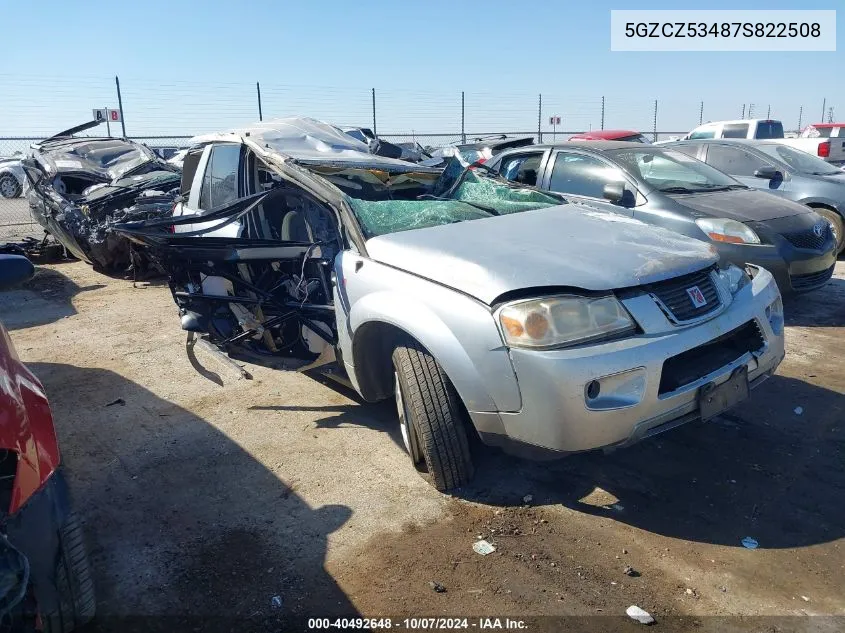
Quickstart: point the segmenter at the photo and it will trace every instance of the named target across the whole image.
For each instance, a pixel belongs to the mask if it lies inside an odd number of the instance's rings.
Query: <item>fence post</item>
[[[538,143],[542,143],[542,95],[540,92],[539,96],[538,117]]]
[[[376,112],[376,97],[375,88],[372,88],[372,103],[373,125],[373,133],[376,137],[377,135]]]
[[[703,110],[704,104],[703,99],[700,103],[700,107],[699,124],[700,126],[703,122]]]
[[[798,125],[798,131],[800,134],[802,122],[803,109],[803,106],[800,106],[799,110]]]
[[[466,144],[465,123],[465,94],[463,90],[461,93],[461,133],[462,143]]]
[[[604,130],[605,120],[605,98],[606,97],[602,96],[601,107],[601,129]]]
[[[259,117],[259,121],[263,121],[262,104],[261,98],[260,83],[256,81],[257,96],[257,100]]]
[[[121,118],[121,125],[122,129],[123,137],[126,138],[125,122],[125,115],[122,104],[122,100],[120,87],[119,80],[118,76],[115,76],[116,88],[118,100],[118,104]]]
[[[657,119],[658,101],[659,100],[655,99],[654,104],[653,127],[653,142],[657,142]]]

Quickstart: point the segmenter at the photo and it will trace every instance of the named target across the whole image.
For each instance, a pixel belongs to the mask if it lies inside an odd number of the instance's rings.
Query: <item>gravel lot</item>
[[[105,277],[80,262],[43,266],[23,289],[0,294],[0,311],[21,357],[43,381],[52,403],[66,468],[89,541],[100,601],[95,630],[222,630],[306,630],[302,617],[360,614],[365,617],[454,616],[585,616],[568,621],[570,630],[637,630],[623,613],[633,603],[649,611],[663,630],[845,630],[845,504],[845,262],[839,262],[835,278],[823,290],[787,304],[787,356],[779,372],[737,409],[709,424],[690,425],[610,455],[586,454],[555,462],[531,463],[484,450],[475,483],[452,497],[439,494],[418,475],[404,456],[391,404],[359,404],[351,393],[309,376],[250,367],[254,380],[245,380],[200,350],[202,362],[221,379],[222,386],[195,373],[185,356],[184,337],[166,284],[138,285]],[[482,558],[470,548],[480,534],[497,545],[497,552]],[[530,630],[562,630],[560,620],[531,619]],[[760,542],[756,551],[740,545],[746,535]],[[436,593],[428,582],[440,582],[447,591]]]

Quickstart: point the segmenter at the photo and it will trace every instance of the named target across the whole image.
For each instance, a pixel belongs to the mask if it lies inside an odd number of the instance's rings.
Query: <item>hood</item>
[[[471,295],[489,305],[504,293],[531,288],[552,287],[569,287],[593,291],[604,291],[636,286],[686,274],[712,265],[718,258],[709,244],[620,215],[598,212],[573,203],[543,209],[395,233],[372,238],[366,244],[370,258]]]
[[[815,175],[811,177],[817,178],[824,182],[840,185],[845,184],[845,171],[840,171],[839,173],[820,175]]]
[[[728,218],[744,222],[769,220],[809,213],[810,209],[803,205],[766,192],[753,189],[747,190],[735,190],[676,195],[669,196],[679,204],[706,216]]]

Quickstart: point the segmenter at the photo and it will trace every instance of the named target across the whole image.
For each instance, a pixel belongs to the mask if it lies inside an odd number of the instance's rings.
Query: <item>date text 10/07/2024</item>
[[[469,629],[486,630],[527,630],[527,623],[520,619],[491,617],[471,618],[421,618],[396,619],[390,618],[309,618],[308,623],[308,630],[380,630],[392,629],[416,631],[427,630],[465,630]]]

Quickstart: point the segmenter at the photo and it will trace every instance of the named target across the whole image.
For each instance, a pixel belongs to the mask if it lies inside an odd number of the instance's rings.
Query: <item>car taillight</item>
[[[819,143],[818,148],[818,156],[824,158],[830,156],[830,151],[831,145],[829,141]]]

